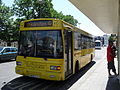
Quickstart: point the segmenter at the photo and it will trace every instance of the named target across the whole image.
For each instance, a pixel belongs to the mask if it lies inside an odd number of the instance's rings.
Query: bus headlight
[[[20,65],[21,67],[22,63],[23,62],[18,62],[17,60],[16,65]]]
[[[60,70],[62,68],[59,66],[50,66],[50,70]]]

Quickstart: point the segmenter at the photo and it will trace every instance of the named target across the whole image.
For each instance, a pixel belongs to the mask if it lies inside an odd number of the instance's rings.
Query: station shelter
[[[118,61],[118,78],[120,83],[120,0],[69,0],[73,5],[85,15],[99,28],[104,32],[108,34],[117,34],[117,41],[118,53],[117,57]]]

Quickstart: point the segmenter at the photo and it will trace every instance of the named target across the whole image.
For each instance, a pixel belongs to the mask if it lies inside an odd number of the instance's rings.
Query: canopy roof
[[[103,32],[108,33],[117,33],[118,29],[118,16],[119,4],[119,0],[68,0],[76,7],[90,19],[92,19],[90,20],[94,22],[92,23],[95,23]]]

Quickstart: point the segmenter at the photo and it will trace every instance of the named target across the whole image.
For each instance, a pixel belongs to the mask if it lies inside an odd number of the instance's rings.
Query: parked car
[[[17,54],[17,48],[13,47],[0,47],[0,61],[11,60],[16,58]]]

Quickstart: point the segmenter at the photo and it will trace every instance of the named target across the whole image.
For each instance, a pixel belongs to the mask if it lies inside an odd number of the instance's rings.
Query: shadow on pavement
[[[2,87],[1,90],[65,90],[69,89],[72,85],[84,75],[84,74],[97,62],[93,61],[87,65],[75,74],[70,77],[64,81],[52,81],[39,79],[27,77],[22,76],[24,77],[22,77],[16,78],[12,80]]]
[[[113,77],[109,77],[109,79],[107,83],[106,90],[120,90],[120,86],[118,78],[115,76],[111,76]]]
[[[78,80],[92,67],[92,66],[97,62],[93,61],[92,62],[88,64],[80,70],[75,74],[71,76],[71,77],[64,81],[60,81],[55,84],[55,85],[51,87],[50,86],[51,90],[67,90]],[[45,89],[48,90],[50,89]]]

